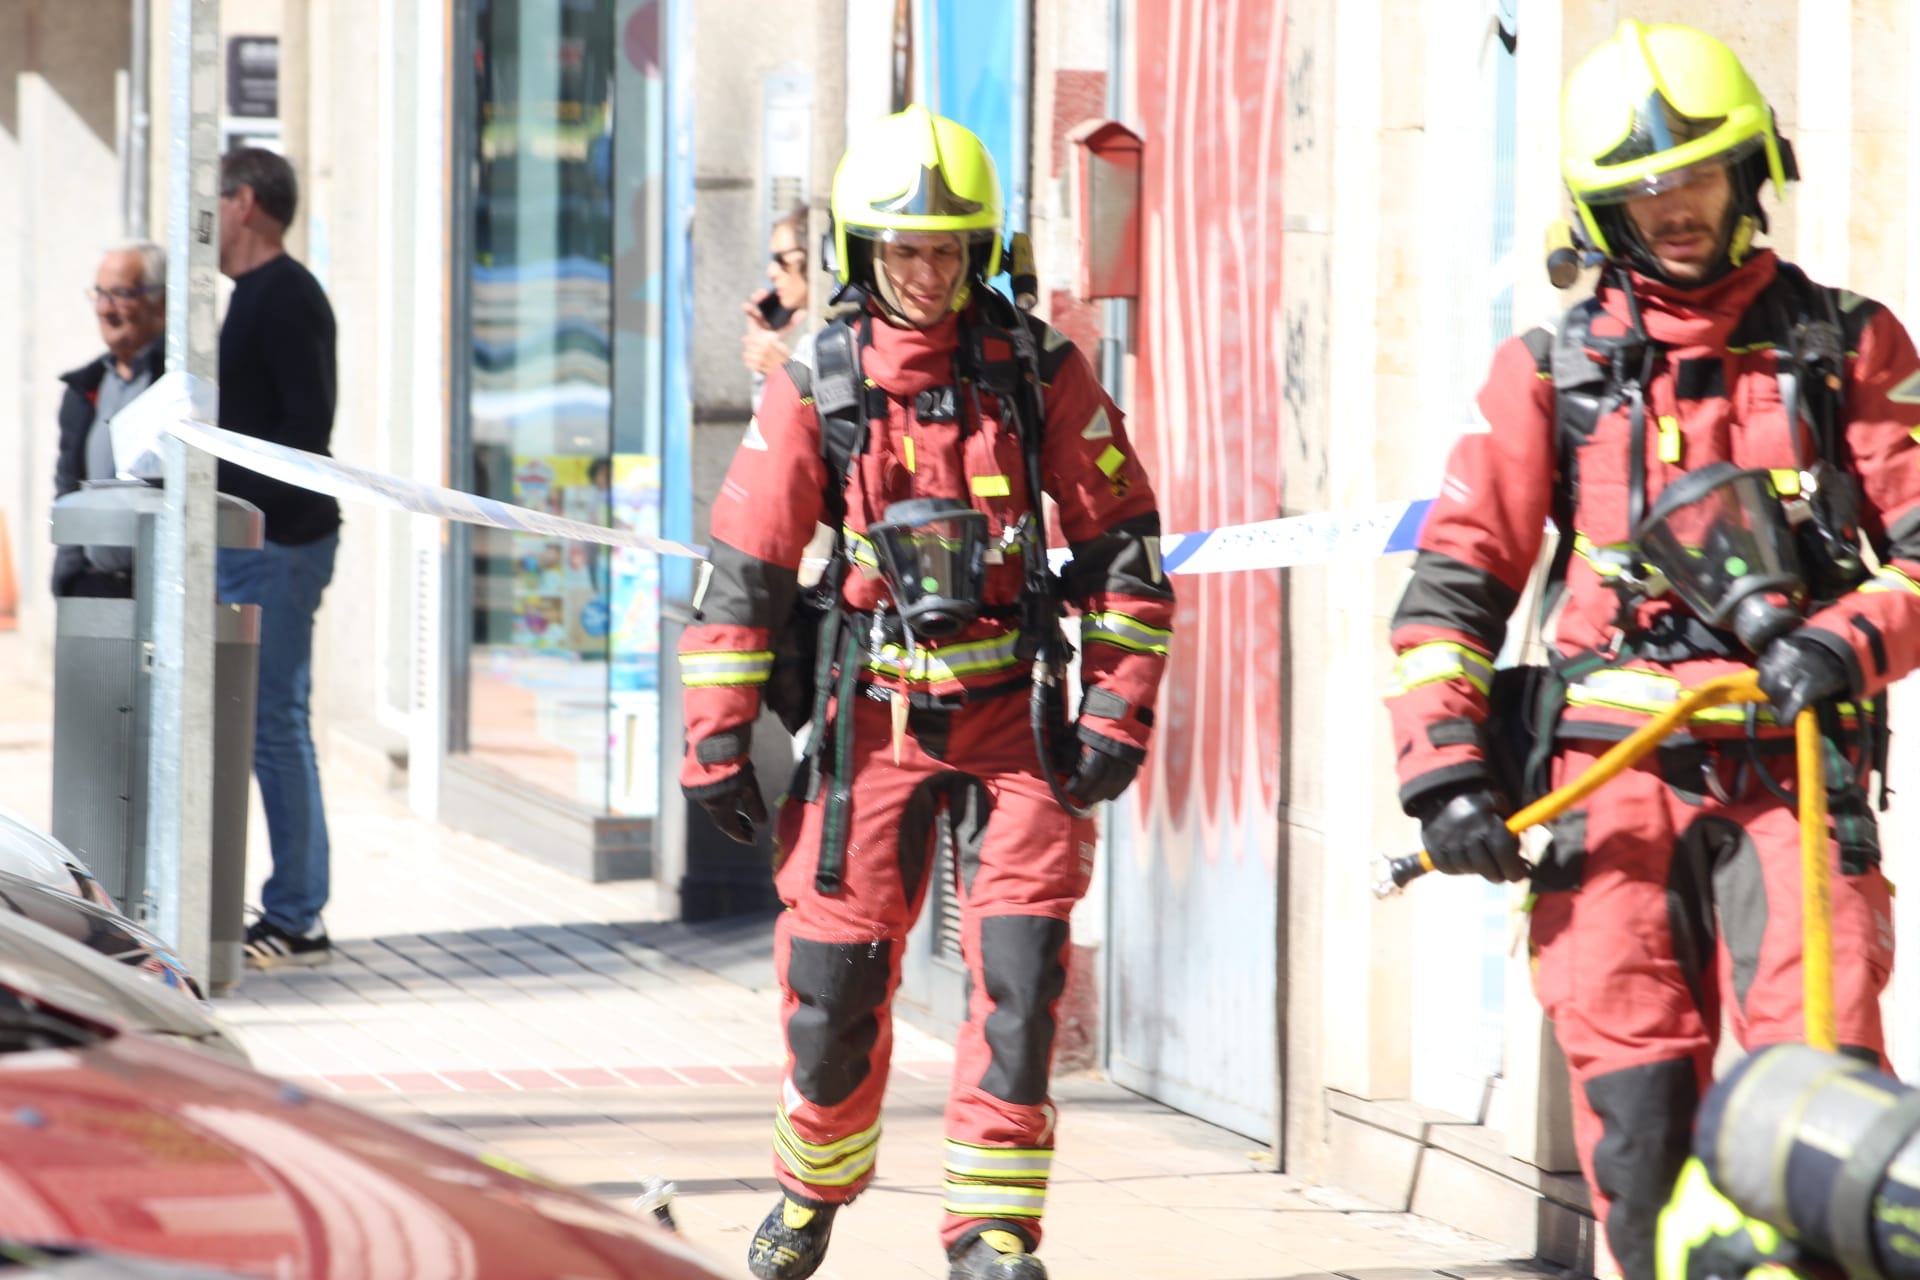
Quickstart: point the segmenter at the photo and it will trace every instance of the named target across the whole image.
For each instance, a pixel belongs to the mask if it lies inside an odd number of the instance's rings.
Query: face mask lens
[[[1757,649],[1797,621],[1795,607],[1805,596],[1804,584],[1787,516],[1767,471],[1742,471],[1730,463],[1719,463],[1687,475],[1663,491],[1637,537],[1641,558],[1664,576],[1676,595],[1708,625],[1731,627],[1750,648]]]
[[[901,616],[911,630],[923,639],[942,639],[958,633],[978,616],[984,585],[986,516],[948,499],[917,499],[889,505],[882,521],[868,530]]]

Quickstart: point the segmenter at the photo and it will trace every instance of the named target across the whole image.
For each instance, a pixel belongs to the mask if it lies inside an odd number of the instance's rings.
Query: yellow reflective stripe
[[[1678,419],[1670,415],[1661,415],[1658,419],[1658,455],[1661,461],[1670,465],[1679,465],[1682,460],[1682,436]]]
[[[1044,1187],[1026,1187],[1014,1185],[994,1186],[948,1181],[945,1186],[944,1210],[960,1217],[1038,1218],[1043,1214],[1046,1191]]]
[[[697,651],[683,654],[679,658],[683,684],[688,687],[707,687],[764,684],[770,675],[773,663],[772,651]]]
[[[1575,531],[1574,550],[1601,578],[1612,578],[1632,567],[1637,557],[1631,543],[1596,545],[1587,535]],[[1663,594],[1670,588],[1663,574],[1649,566],[1642,566],[1647,594],[1655,596]]]
[[[1494,666],[1488,658],[1458,643],[1435,641],[1415,646],[1400,655],[1395,666],[1389,697],[1398,696],[1421,686],[1451,679],[1464,678],[1483,695],[1489,692]]]
[[[1632,553],[1631,544],[1610,544],[1606,546],[1598,546],[1586,534],[1575,532],[1574,551],[1589,563],[1601,577],[1617,576],[1630,560]]]
[[[949,1182],[981,1181],[1046,1182],[1054,1155],[1052,1149],[991,1148],[962,1143],[949,1139],[946,1144],[945,1167]]]
[[[849,527],[843,526],[842,533],[847,545],[847,553],[855,565],[878,569],[879,563],[874,546],[870,539]]]
[[[914,439],[910,435],[903,438],[904,462],[906,470],[910,473],[916,472],[916,456]]]
[[[1569,688],[1566,699],[1569,706],[1600,707],[1656,716],[1671,707],[1684,691],[1676,678],[1633,669],[1613,669],[1593,672]],[[1744,703],[1709,708],[1695,713],[1691,718],[1695,722],[1735,724],[1745,723],[1748,708]],[[1771,706],[1757,703],[1758,721],[1769,724],[1775,723]],[[1851,703],[1840,703],[1838,709],[1842,716],[1854,716],[1858,709]],[[1870,710],[1874,703],[1866,699],[1861,705]]]
[[[784,1111],[777,1111],[775,1121],[775,1151],[794,1175],[809,1184],[839,1186],[848,1185],[869,1173],[876,1161],[881,1127],[877,1124],[839,1141],[824,1145],[807,1143],[795,1134]]]
[[[1123,613],[1109,611],[1085,614],[1082,620],[1081,635],[1083,643],[1103,642],[1136,652],[1164,656],[1168,653],[1172,631],[1153,627]]]
[[[869,655],[866,665],[867,670],[900,678],[912,683],[937,683],[1016,666],[1019,632],[1015,630],[993,638],[943,646],[938,651],[918,646],[910,652],[905,645],[885,644],[877,655]]]
[[[1126,461],[1126,455],[1115,446],[1110,444],[1099,456],[1096,460],[1096,465],[1110,480]]]
[[[1006,497],[1011,493],[1009,477],[1003,474],[974,476],[970,478],[970,489],[974,495],[987,498]]]
[[[1883,565],[1872,579],[1862,585],[1859,589],[1862,593],[1881,593],[1899,591],[1920,594],[1920,583],[1893,565]]]

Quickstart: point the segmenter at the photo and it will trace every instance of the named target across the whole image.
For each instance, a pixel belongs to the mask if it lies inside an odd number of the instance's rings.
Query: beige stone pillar
[[[1327,1171],[1325,1043],[1337,1032],[1330,1011],[1338,1009],[1320,976],[1327,963],[1329,867],[1324,739],[1327,729],[1327,704],[1313,695],[1327,652],[1325,569],[1283,572],[1282,727],[1283,804],[1280,825],[1286,913],[1284,920],[1286,997],[1282,1064],[1284,1168],[1295,1176],[1317,1180]],[[1282,171],[1285,232],[1281,298],[1287,338],[1282,506],[1287,516],[1327,509],[1326,453],[1332,384],[1329,308],[1334,247],[1334,0],[1292,0],[1287,7],[1284,42],[1291,99],[1284,117],[1287,162]]]
[[[1402,59],[1419,41],[1388,37],[1420,26],[1418,0],[1344,0],[1332,14],[1332,219],[1328,258],[1329,380],[1321,410],[1301,417],[1324,441],[1323,482],[1310,498],[1319,510],[1352,510],[1409,490],[1387,471],[1395,444],[1384,425],[1412,421],[1404,411],[1418,398],[1405,340],[1417,322],[1417,304],[1401,286],[1414,266],[1410,230],[1425,195],[1412,183],[1386,182],[1386,176],[1418,171],[1420,124],[1417,105],[1418,58]],[[1320,992],[1328,1017],[1321,1056],[1326,1086],[1367,1097],[1405,1097],[1409,1087],[1407,901],[1376,904],[1369,891],[1367,864],[1377,853],[1406,846],[1407,829],[1394,801],[1392,749],[1380,701],[1391,667],[1386,621],[1406,570],[1383,561],[1324,572],[1322,660],[1309,666],[1310,645],[1293,654],[1310,677],[1290,685],[1297,700],[1318,695],[1324,733],[1310,740],[1295,736],[1294,751],[1313,750],[1340,766],[1322,775],[1319,802],[1331,842],[1324,855],[1322,980]],[[1289,467],[1288,504],[1297,501],[1292,474],[1320,469]]]
[[[119,0],[20,0],[7,8],[20,18],[22,41],[14,54],[0,54],[0,64],[16,59],[17,113],[13,116],[18,159],[18,263],[16,311],[22,392],[19,403],[21,447],[14,457],[22,478],[20,509],[7,512],[21,597],[21,628],[33,634],[35,653],[50,663],[52,608],[46,582],[53,551],[46,537],[57,437],[55,428],[62,389],[56,375],[100,353],[103,344],[83,289],[91,283],[102,249],[122,236],[115,80],[129,56],[129,9]]]

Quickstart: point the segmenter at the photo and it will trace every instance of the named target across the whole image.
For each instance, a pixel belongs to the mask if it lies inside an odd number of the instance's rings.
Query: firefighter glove
[[[1450,874],[1477,874],[1494,883],[1526,879],[1531,869],[1521,856],[1518,838],[1505,825],[1500,799],[1488,789],[1476,788],[1436,798],[1421,814],[1423,845],[1436,870]]]
[[[683,787],[687,798],[699,804],[723,833],[740,843],[753,844],[756,838],[756,828],[768,821],[769,815],[759,789],[752,762],[744,759],[738,771],[721,780],[698,787]]]
[[[1081,727],[1078,733],[1080,742],[1079,755],[1066,788],[1069,797],[1082,807],[1117,798],[1133,782],[1145,753]]]
[[[1827,698],[1853,692],[1853,679],[1846,662],[1829,647],[1803,631],[1789,634],[1774,641],[1762,652],[1757,664],[1758,682],[1775,708],[1776,719],[1783,724],[1792,724],[1803,709]]]

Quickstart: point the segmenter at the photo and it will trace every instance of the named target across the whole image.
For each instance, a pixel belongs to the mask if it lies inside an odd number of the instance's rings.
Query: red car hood
[[[511,1175],[449,1147],[346,1106],[307,1096],[267,1077],[152,1038],[120,1034],[84,1047],[0,1053],[0,1241],[89,1246],[157,1258],[204,1263],[240,1274],[307,1280],[354,1277],[434,1280],[546,1277],[644,1277],[659,1280],[711,1280],[719,1275],[663,1230],[566,1189]]]

